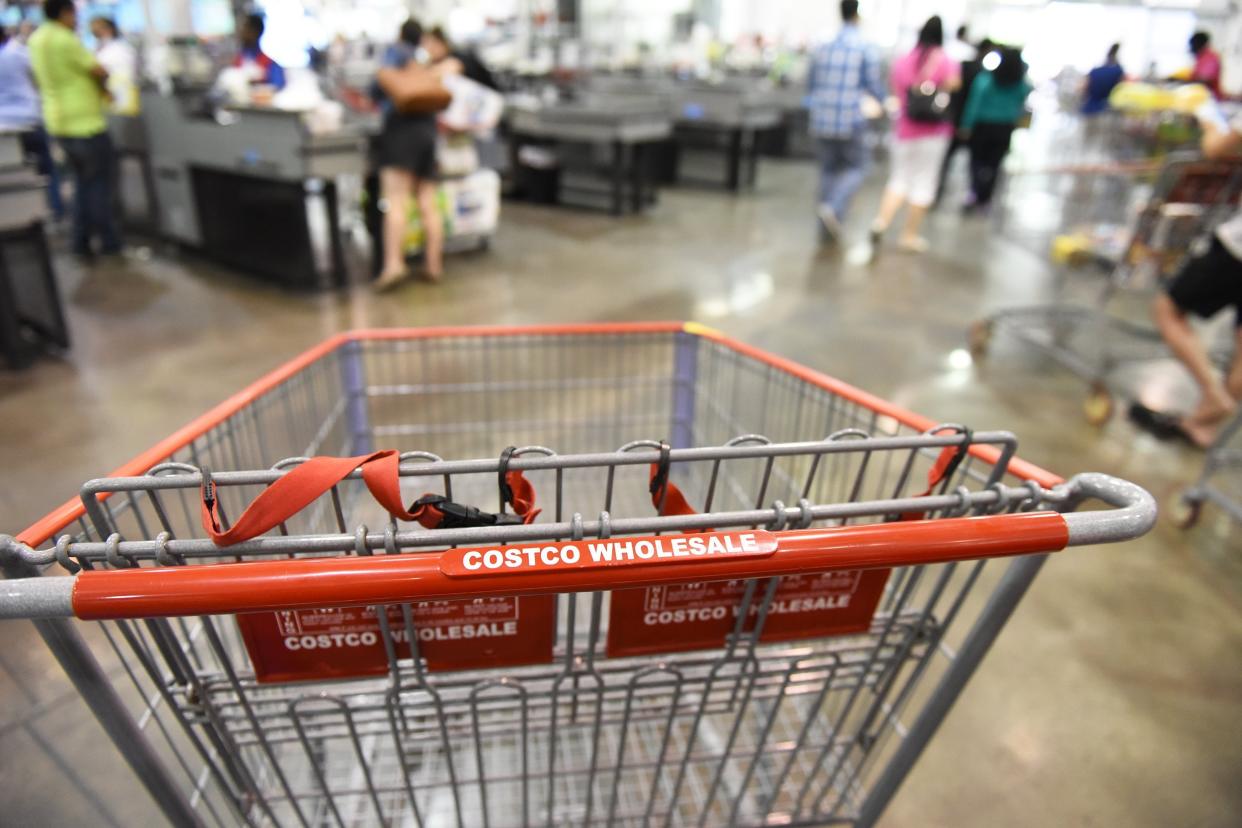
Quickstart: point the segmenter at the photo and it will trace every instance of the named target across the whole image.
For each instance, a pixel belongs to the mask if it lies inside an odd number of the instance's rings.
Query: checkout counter
[[[762,134],[760,138],[760,147],[762,154],[774,157],[812,159],[817,158],[817,145],[810,133],[809,112],[805,102],[806,92],[805,83],[777,87],[772,93],[781,110],[781,118],[778,125]]]
[[[640,78],[601,75],[590,78],[586,86],[591,94],[645,100],[663,107],[674,123],[673,138],[658,149],[656,163],[661,180],[667,183],[685,182],[721,184],[733,193],[755,184],[762,134],[781,125],[789,101],[765,82],[752,79],[733,79],[717,83],[675,81],[671,78]]]
[[[524,168],[528,177],[543,175],[549,183],[547,200],[559,203],[597,203],[604,199],[613,215],[639,211],[656,202],[653,146],[669,139],[674,129],[666,107],[658,100],[597,94],[549,104],[528,100],[511,100],[507,112],[507,125],[514,158],[511,165],[521,175]],[[555,157],[555,166],[541,171],[523,160],[523,148],[532,146],[548,149]]]
[[[723,184],[729,190],[737,193],[743,186],[752,187],[756,184],[761,132],[778,126],[783,116],[782,104],[771,89],[750,80],[737,80],[714,84],[696,83],[677,86],[674,98],[674,112],[679,160],[675,167],[677,180],[718,181],[715,175],[701,175],[696,168],[688,176],[681,159],[686,155],[686,150],[713,151],[724,154]]]
[[[288,287],[322,289],[343,284],[346,279],[336,178],[347,174],[361,179],[366,170],[368,128],[363,124],[349,125],[323,134],[310,131],[300,113],[264,107],[232,107],[216,113],[201,105],[201,95],[162,95],[151,90],[142,95],[143,140],[150,167],[160,235],[226,265]]]
[[[0,132],[0,348],[8,365],[15,369],[27,367],[42,348],[67,349],[70,345],[67,325],[48,248],[44,226],[46,211],[46,181],[24,162],[19,136],[11,132]]]
[[[109,131],[116,151],[119,170],[117,199],[119,203],[120,221],[125,230],[150,235],[158,235],[160,231],[160,218],[157,206],[154,175],[151,165],[146,123],[141,116],[110,115],[108,119]]]

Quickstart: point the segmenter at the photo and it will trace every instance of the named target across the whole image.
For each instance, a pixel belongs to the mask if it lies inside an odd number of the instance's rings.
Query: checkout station
[[[604,199],[613,215],[640,211],[656,202],[655,151],[672,137],[673,127],[667,108],[660,100],[635,96],[595,95],[580,100],[547,104],[519,99],[508,107],[508,123],[515,168],[525,180],[525,191],[538,201],[595,206]],[[537,153],[530,152],[533,146],[556,155],[540,169]]]
[[[327,289],[346,283],[340,181],[365,181],[368,174],[368,140],[379,126],[375,116],[354,118],[328,129],[312,129],[305,114],[262,106],[207,106],[203,94],[165,94],[144,91],[139,119],[115,119],[112,132],[122,153],[136,162],[127,187],[148,209],[126,211],[137,225],[146,213],[158,236],[231,267],[289,287]],[[518,192],[536,201],[607,210],[616,216],[653,206],[659,184],[715,184],[735,193],[756,183],[761,133],[780,123],[781,100],[758,83],[655,83],[605,77],[588,79],[564,99],[510,94],[505,119],[510,170]]]
[[[46,209],[46,182],[25,162],[19,137],[16,132],[0,132],[0,354],[9,367],[16,369],[27,367],[41,348],[64,349],[70,347],[68,330],[49,252],[45,229]]]
[[[738,79],[715,84],[691,83],[677,86],[673,95],[677,154],[673,177],[674,181],[719,182],[719,171],[703,165],[688,168],[683,158],[695,152],[713,154],[724,159],[723,184],[732,193],[756,185],[761,132],[777,127],[782,117],[781,103],[769,86],[745,79]]]
[[[521,148],[532,143],[556,147],[555,165],[560,171],[558,196],[549,198],[546,187],[531,187],[544,195],[535,199],[576,205],[584,195],[598,195],[600,188],[577,180],[566,170],[597,169],[611,184],[609,205],[613,215],[654,204],[656,186],[686,184],[722,186],[731,193],[755,186],[763,133],[781,125],[788,102],[762,81],[739,79],[713,83],[598,75],[587,77],[571,89],[565,101],[555,97],[550,104],[532,95],[515,96],[510,102],[508,122],[519,176],[535,177],[537,173],[524,169]]]
[[[304,107],[257,97],[221,94],[233,36],[232,21],[214,37],[183,35],[144,40],[161,62],[142,85],[139,113],[112,117],[109,125],[119,159],[118,209],[130,236],[152,238],[285,289],[326,290],[349,284],[351,272],[374,272],[382,220],[369,145],[379,129],[379,115],[367,110],[367,90],[386,39],[368,34],[349,44],[345,61],[295,70],[320,103]],[[798,107],[798,94],[758,73],[735,73],[722,66],[691,76],[670,66],[628,72],[583,61],[571,68],[554,60],[539,67],[521,61],[542,48],[533,40],[511,51],[512,62],[495,66],[505,92],[505,115],[488,160],[472,179],[442,177],[448,252],[486,249],[498,214],[500,193],[539,202],[622,214],[643,212],[656,204],[658,187],[705,183],[736,193],[755,186],[760,155]],[[3,257],[0,261],[0,328],[65,348],[68,342],[43,231],[41,180],[11,160],[20,155],[7,139],[0,163],[0,198],[4,199]],[[4,342],[10,360],[21,361],[22,342]]]
[[[342,176],[362,177],[366,172],[367,136],[364,125],[353,124],[322,132],[311,131],[302,113],[265,107],[228,107],[215,110],[199,106],[195,97],[150,93],[143,95],[142,119],[161,237],[197,251],[221,263],[289,287],[326,289],[346,283],[337,181]]]

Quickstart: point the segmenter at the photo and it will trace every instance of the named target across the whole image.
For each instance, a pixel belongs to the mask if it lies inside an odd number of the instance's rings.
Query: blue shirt
[[[1087,76],[1085,97],[1081,107],[1082,114],[1096,114],[1109,109],[1109,97],[1112,91],[1124,78],[1124,71],[1118,63],[1107,63],[1091,70]]]
[[[41,123],[41,106],[39,96],[33,84],[30,62],[26,47],[14,39],[10,39],[0,49],[0,128],[23,130],[33,127]]]
[[[271,85],[277,90],[285,89],[286,77],[283,68],[258,48],[247,48],[243,47],[234,65],[240,65],[244,62],[254,62],[264,70],[264,78],[263,82]]]
[[[815,49],[808,79],[808,103],[811,134],[822,137],[849,137],[857,132],[865,120],[860,107],[862,93],[866,92],[879,101],[883,101],[886,93],[881,77],[879,58],[874,49],[864,41],[856,25],[846,23],[833,40]]]

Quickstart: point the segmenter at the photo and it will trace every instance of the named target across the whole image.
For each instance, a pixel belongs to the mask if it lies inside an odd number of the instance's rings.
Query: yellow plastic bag
[[[1051,254],[1052,261],[1058,265],[1070,265],[1080,263],[1088,257],[1092,249],[1092,239],[1084,233],[1075,233],[1060,235],[1053,239]]]

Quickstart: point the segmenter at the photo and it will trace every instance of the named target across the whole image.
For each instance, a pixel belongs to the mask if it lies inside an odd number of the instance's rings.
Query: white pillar
[[[191,0],[144,0],[144,11],[147,15],[148,21],[153,19],[151,13],[157,4],[165,10],[164,15],[169,22],[169,30],[163,34],[167,36],[184,36],[193,34],[193,26],[191,6]]]
[[[1222,36],[1218,47],[1222,58],[1222,73],[1223,87],[1228,93],[1235,94],[1242,92],[1242,3],[1237,0],[1229,0],[1227,15],[1222,28]]]

